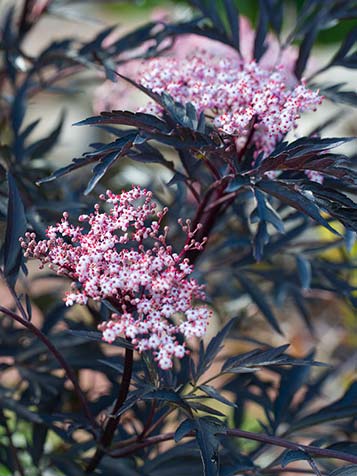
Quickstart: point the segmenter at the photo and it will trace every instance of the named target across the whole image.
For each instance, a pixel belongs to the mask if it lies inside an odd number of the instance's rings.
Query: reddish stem
[[[220,180],[221,176],[220,176],[219,172],[213,163],[211,163],[209,159],[201,159],[205,161],[205,164],[212,173],[216,180]]]
[[[226,185],[224,181],[216,188],[210,187],[206,193],[200,205],[197,210],[195,217],[192,224],[192,229],[196,228],[198,224],[201,224],[202,226],[195,236],[195,240],[201,243],[204,238],[208,238],[217,218],[220,214],[221,203],[209,209],[208,208],[209,204],[218,200],[223,196]],[[198,249],[192,249],[185,252],[184,256],[189,259],[190,263],[193,264],[199,256],[202,250]]]
[[[175,408],[170,408],[169,410],[156,420],[146,432],[146,435],[148,435],[155,431],[158,426],[173,412],[175,411]],[[122,441],[115,445],[112,446],[113,450],[117,450],[131,445],[132,444],[137,442],[138,440],[138,436],[134,436],[124,441]]]
[[[133,350],[130,348],[125,348],[125,354],[124,371],[119,394],[111,414],[107,422],[101,437],[96,451],[89,463],[86,469],[86,473],[90,473],[93,472],[100,462],[104,455],[106,450],[110,445],[113,439],[115,431],[120,422],[121,416],[117,414],[125,401],[129,391],[130,384],[133,366]]]
[[[322,448],[314,446],[303,445],[278,437],[250,432],[238,429],[232,429],[222,433],[228,436],[237,437],[261,442],[269,445],[282,447],[289,449],[302,451],[311,456],[320,457],[331,458],[349,462],[353,464],[357,464],[357,456],[339,451]],[[169,433],[163,434],[147,438],[145,440],[136,443],[127,448],[111,456],[120,458],[136,452],[136,451],[149,446],[174,439],[175,433],[171,432]],[[194,436],[194,432],[190,432],[184,437],[190,437]]]
[[[150,413],[147,421],[141,433],[138,437],[137,440],[139,441],[143,439],[146,435],[152,424],[153,419],[155,415],[156,405],[156,400],[154,400],[151,405]]]
[[[20,18],[19,25],[19,31],[22,36],[26,34],[29,29],[31,28],[31,24],[28,20],[29,15],[35,3],[35,0],[24,0],[22,11]]]

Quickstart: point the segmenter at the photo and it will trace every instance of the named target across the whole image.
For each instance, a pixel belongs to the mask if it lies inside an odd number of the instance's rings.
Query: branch
[[[220,215],[220,203],[219,201],[223,194],[229,179],[233,177],[232,175],[226,175],[226,176],[212,183],[206,192],[197,210],[194,218],[192,222],[192,229],[196,228],[199,223],[203,226],[195,236],[195,240],[199,242],[205,238],[208,240],[211,231]],[[190,263],[193,264],[201,253],[201,250],[193,249],[195,250],[189,250],[184,252],[183,256],[189,259]],[[218,204],[212,208],[209,206],[211,201],[218,202]]]
[[[262,434],[255,433],[237,429],[234,429],[225,431],[225,435],[258,441],[267,444],[294,450],[299,450],[316,457],[321,457],[332,458],[349,462],[357,465],[357,456],[343,452],[334,450],[326,449],[314,446],[304,445],[292,442],[283,438]]]
[[[53,355],[65,372],[68,379],[73,384],[74,390],[81,404],[83,411],[91,425],[94,431],[97,427],[97,423],[89,408],[87,401],[80,387],[73,370],[68,364],[62,355],[47,337],[35,326],[28,320],[20,316],[8,309],[0,305],[0,311],[21,324],[38,337]]]
[[[242,191],[242,189],[239,189],[239,190],[232,192],[228,193],[224,195],[220,198],[210,204],[206,209],[207,212],[213,208],[214,208],[223,203],[226,203],[227,201],[231,202],[228,204],[231,204],[234,200]]]
[[[117,452],[112,452],[111,455],[114,458],[119,458],[124,457],[136,452],[136,451],[146,447],[161,443],[161,442],[168,441],[174,439],[175,432],[171,432],[169,433],[153,436],[145,439],[140,442],[137,442],[122,450]],[[194,436],[193,432],[186,435],[186,437],[190,436]]]
[[[344,452],[311,446],[298,444],[282,438],[268,435],[255,433],[237,429],[233,429],[220,433],[216,433],[228,436],[237,437],[260,442],[270,445],[289,449],[302,451],[311,456],[320,457],[331,458],[352,463],[357,465],[357,456],[350,454]],[[129,455],[143,448],[166,441],[174,439],[175,433],[171,431],[170,433],[162,434],[147,438],[128,447],[123,450],[111,454],[112,457],[121,458]],[[190,437],[194,436],[194,432],[190,432],[184,437]]]

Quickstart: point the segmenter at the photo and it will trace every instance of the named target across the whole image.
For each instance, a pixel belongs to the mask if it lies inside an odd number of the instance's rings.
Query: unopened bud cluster
[[[186,340],[192,337],[201,338],[205,333],[211,312],[207,306],[194,304],[205,299],[203,287],[194,279],[189,277],[193,271],[193,267],[184,256],[189,249],[201,249],[203,244],[194,240],[195,230],[191,230],[189,221],[180,224],[186,235],[186,242],[180,254],[174,253],[167,241],[168,228],[160,224],[168,209],[158,211],[151,192],[134,186],[131,191],[125,191],[117,195],[110,191],[99,197],[111,206],[109,212],[101,212],[99,205],[95,205],[93,214],[78,216],[84,226],[70,225],[68,213],[64,212],[61,222],[47,228],[47,240],[37,240],[34,233],[26,233],[25,238],[20,240],[25,251],[25,256],[39,259],[43,266],[47,264],[59,274],[72,278],[72,291],[66,294],[65,301],[67,305],[86,304],[89,298],[97,301],[106,300],[118,311],[112,314],[111,319],[99,325],[104,340],[112,344],[119,335],[129,339],[138,351],[152,351],[161,369],[172,368],[174,357],[182,358],[187,351],[185,342],[179,343],[177,336],[182,334]]]

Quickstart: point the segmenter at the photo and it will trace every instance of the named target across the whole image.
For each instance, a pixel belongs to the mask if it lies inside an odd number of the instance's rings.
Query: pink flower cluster
[[[186,242],[180,254],[174,253],[171,246],[167,244],[168,227],[162,228],[161,222],[168,209],[157,211],[151,192],[134,186],[131,191],[124,191],[117,195],[110,191],[99,197],[111,206],[109,213],[101,212],[98,203],[94,208],[94,213],[79,216],[79,222],[85,223],[87,228],[70,224],[68,214],[64,212],[61,222],[47,228],[47,239],[38,241],[35,234],[29,232],[20,240],[26,256],[40,259],[43,267],[46,263],[59,274],[73,279],[71,291],[64,298],[67,305],[86,304],[89,298],[96,301],[107,300],[117,310],[109,320],[99,325],[104,340],[111,343],[120,335],[130,339],[139,352],[151,350],[162,369],[172,368],[174,357],[182,358],[187,351],[185,345],[178,342],[177,337],[180,333],[187,339],[194,337],[200,338],[205,334],[211,312],[207,306],[194,304],[205,299],[203,287],[190,277],[193,267],[183,255],[190,249],[201,249],[203,244],[194,240],[195,230],[190,230],[190,222],[180,223],[186,235]]]
[[[213,123],[222,132],[235,137],[238,152],[244,146],[252,128],[254,129],[253,141],[257,155],[262,152],[265,156],[271,153],[277,143],[284,135],[295,127],[301,112],[315,110],[322,100],[318,92],[308,89],[303,82],[290,87],[288,73],[282,65],[271,68],[263,68],[254,61],[244,62],[237,57],[223,57],[202,51],[182,59],[163,57],[145,62],[137,78],[139,83],[159,94],[165,92],[181,103],[191,102],[199,112],[204,112],[213,117]],[[147,107],[140,109],[152,113],[161,114],[160,106],[150,103]]]

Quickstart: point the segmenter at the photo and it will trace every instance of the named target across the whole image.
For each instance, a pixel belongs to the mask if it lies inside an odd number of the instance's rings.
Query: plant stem
[[[343,452],[314,446],[303,445],[278,437],[250,432],[238,429],[232,429],[218,434],[257,441],[274,446],[305,452],[311,456],[320,457],[331,458],[352,463],[357,465],[357,456]],[[175,433],[173,432],[168,433],[146,438],[145,440],[136,443],[116,453],[111,455],[118,458],[130,455],[143,448],[166,441],[174,439]],[[194,436],[194,432],[186,434],[186,437],[190,437]]]
[[[270,475],[283,473],[284,472],[300,474],[305,475],[311,474],[316,476],[316,472],[312,470],[300,468],[284,468],[280,467],[278,468],[269,468],[261,470],[261,473],[264,474]],[[324,472],[320,473],[323,475],[328,475],[328,473]]]
[[[120,389],[118,397],[114,405],[111,416],[110,415],[98,444],[97,450],[91,460],[90,460],[86,469],[86,473],[91,473],[97,467],[104,455],[106,450],[110,445],[113,439],[115,431],[120,422],[121,415],[117,414],[125,401],[128,394],[131,380],[133,365],[133,350],[126,347],[125,352],[124,370]]]
[[[209,159],[202,159],[206,161],[204,162],[208,169],[209,169],[216,180],[220,180],[221,177],[217,169],[213,163],[211,163]]]
[[[208,238],[211,231],[217,219],[221,205],[220,203],[207,211],[210,202],[218,200],[223,196],[226,184],[223,180],[219,182],[215,182],[207,191],[198,208],[192,223],[192,229],[196,228],[199,223],[203,226],[195,236],[195,240],[199,242],[203,240],[203,238]],[[193,264],[199,256],[202,250],[194,249],[185,252],[184,256],[189,259],[190,263]],[[213,188],[216,183],[220,183],[217,188]]]
[[[39,329],[28,320],[20,316],[8,309],[0,305],[0,311],[21,324],[38,337],[53,355],[65,372],[68,379],[73,384],[74,390],[77,395],[83,411],[91,425],[94,431],[97,427],[97,423],[89,408],[87,401],[80,387],[75,374],[73,370],[66,361],[62,355],[47,337],[46,335],[42,333]]]
[[[176,408],[170,408],[170,409],[155,421],[147,431],[146,434],[147,435],[151,434],[168,416],[176,410]]]
[[[130,455],[143,448],[157,444],[174,439],[175,432],[168,433],[162,434],[146,438],[140,442],[136,442],[132,445],[121,450],[117,452],[111,452],[111,456],[115,458],[119,458],[124,457]],[[191,433],[185,436],[195,436]]]
[[[175,408],[170,408],[170,409],[158,418],[150,427],[146,432],[146,436],[150,434],[172,413],[177,409]],[[113,450],[117,450],[131,445],[132,443],[136,443],[138,440],[138,436],[134,435],[136,436],[131,437],[124,441],[122,441],[115,445],[112,446]]]
[[[283,438],[274,436],[250,432],[238,429],[226,430],[226,435],[236,437],[248,439],[261,442],[266,444],[283,447],[289,449],[302,451],[312,456],[321,457],[333,458],[357,464],[357,456],[343,452],[334,450],[326,449],[314,446],[303,445],[289,441]]]
[[[152,423],[155,413],[157,403],[156,400],[153,400],[151,404],[151,407],[149,416],[146,423],[145,424],[142,431],[138,437],[137,438],[138,441],[142,440],[146,435],[152,424]]]

